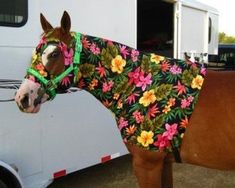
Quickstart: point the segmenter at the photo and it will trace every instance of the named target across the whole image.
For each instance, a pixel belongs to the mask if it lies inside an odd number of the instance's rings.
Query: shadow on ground
[[[131,162],[131,156],[127,155],[108,162],[104,164],[97,165],[93,167],[82,170],[59,179],[49,186],[48,188],[138,188],[137,184],[136,179],[132,171]],[[174,188],[203,188],[201,187],[210,188],[235,188],[235,172],[227,172],[209,169],[190,165],[184,164],[174,164],[174,175]]]

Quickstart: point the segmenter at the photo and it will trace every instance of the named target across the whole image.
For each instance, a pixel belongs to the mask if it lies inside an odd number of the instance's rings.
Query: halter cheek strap
[[[75,41],[76,47],[75,45],[75,50],[73,59],[73,63],[63,72],[54,78],[50,80],[49,80],[44,77],[36,70],[32,68],[28,68],[27,71],[28,74],[32,75],[38,79],[41,83],[42,84],[45,91],[49,96],[49,99],[52,100],[54,99],[57,93],[56,94],[56,90],[60,82],[67,76],[72,72],[74,73],[74,80],[77,81],[78,79],[78,73],[79,69],[78,66],[80,63],[80,56],[82,49],[81,38],[81,34],[79,33],[74,33]]]

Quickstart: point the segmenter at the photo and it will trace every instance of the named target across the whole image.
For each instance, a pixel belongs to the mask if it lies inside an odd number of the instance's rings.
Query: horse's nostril
[[[25,95],[20,101],[21,104],[24,109],[28,108],[29,106],[29,96],[30,95],[26,94]]]

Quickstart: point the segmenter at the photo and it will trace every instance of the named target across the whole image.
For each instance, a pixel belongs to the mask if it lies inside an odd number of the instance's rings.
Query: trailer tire
[[[0,167],[0,188],[22,188],[21,184],[20,183],[14,175],[8,170],[2,167]]]
[[[6,184],[1,180],[0,181],[0,188],[8,188]]]

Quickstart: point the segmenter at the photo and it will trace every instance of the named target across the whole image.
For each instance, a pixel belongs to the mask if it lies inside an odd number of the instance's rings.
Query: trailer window
[[[21,27],[26,23],[28,15],[28,0],[0,0],[0,26]]]
[[[208,37],[208,41],[209,45],[211,41],[212,29],[212,20],[209,16],[209,22],[208,27],[209,25],[208,31],[208,35],[209,33]]]

